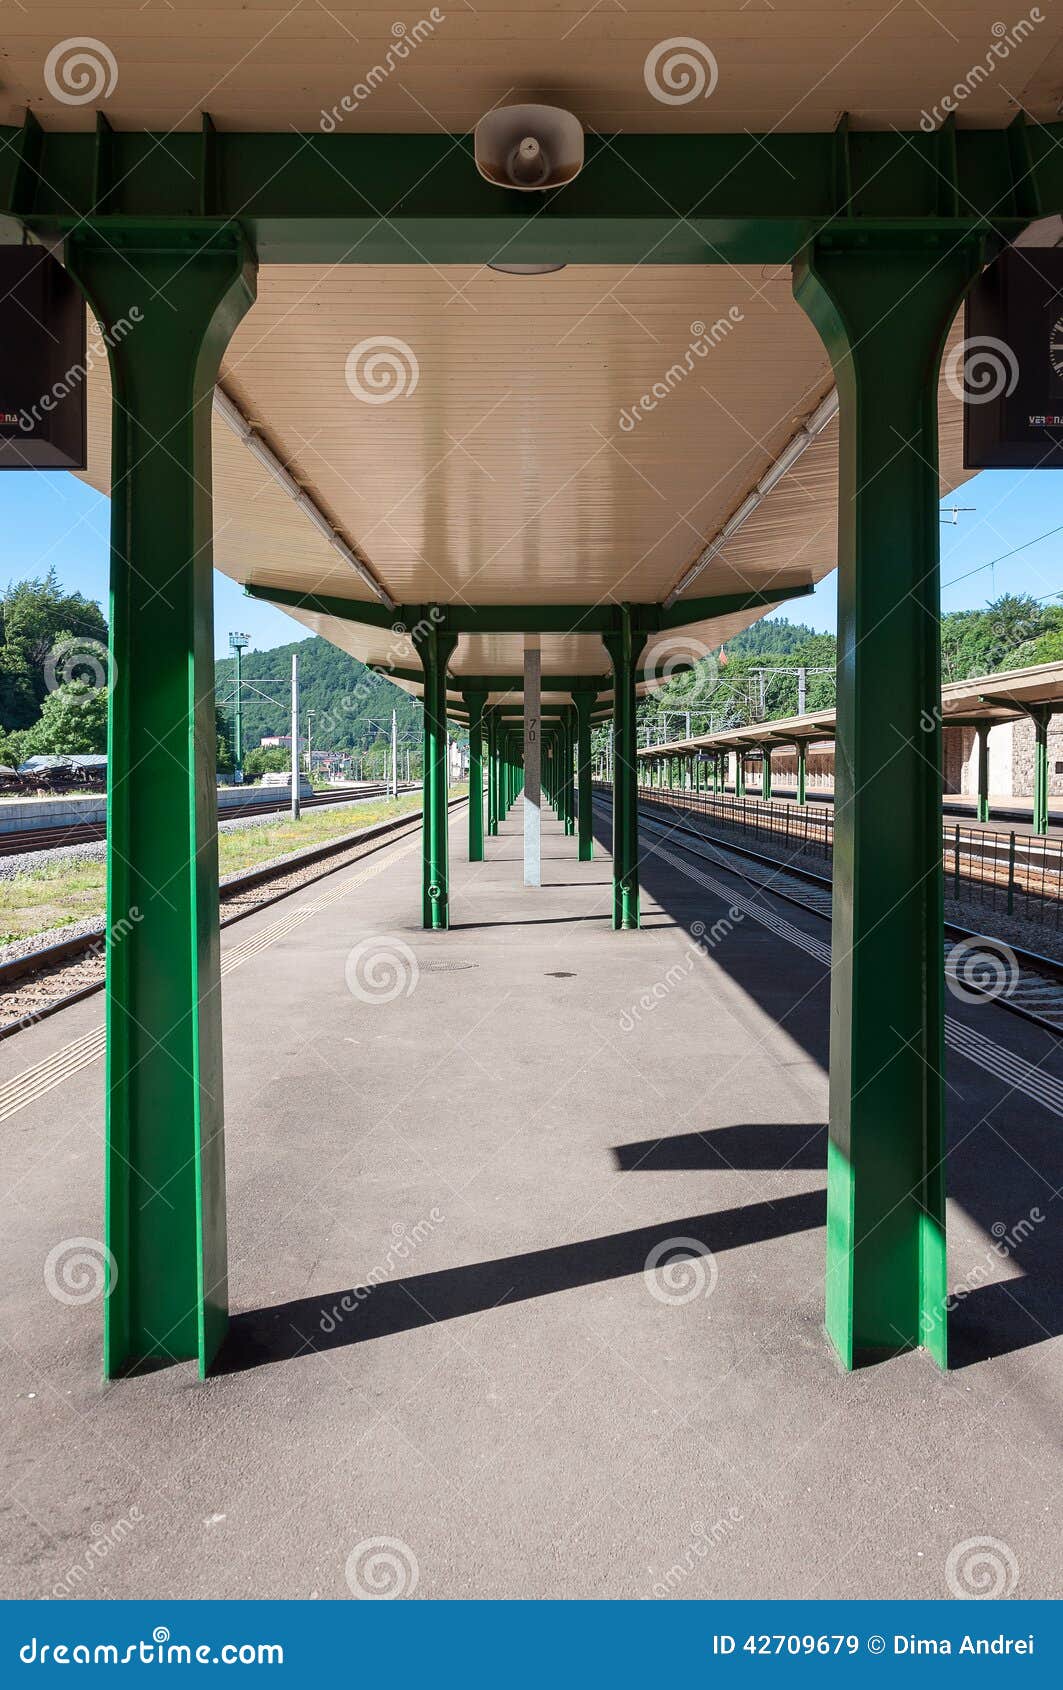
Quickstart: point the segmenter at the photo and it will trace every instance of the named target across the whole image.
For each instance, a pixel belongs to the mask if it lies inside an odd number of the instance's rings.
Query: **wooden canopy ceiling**
[[[366,131],[468,131],[498,101],[543,100],[573,109],[588,128],[606,132],[828,130],[846,110],[860,127],[912,128],[1001,43],[1002,16],[1011,30],[1028,8],[1002,13],[997,0],[810,0],[713,0],[704,5],[658,0],[448,0],[397,11],[393,0],[293,0],[222,0],[145,4],[143,0],[38,1],[4,7],[3,92],[10,122],[28,105],[50,129],[91,127],[93,106],[62,99],[44,73],[56,45],[90,36],[105,45],[116,67],[105,110],[116,128],[193,129],[206,109],[222,129],[313,129],[348,96],[343,126]],[[1056,117],[1063,64],[1050,4],[1042,7],[1043,18],[960,97],[963,120],[982,127],[1003,124],[1021,104],[1038,119]],[[646,60],[662,43],[693,37],[717,67],[694,100],[673,103],[651,94]],[[673,95],[691,85],[664,81],[663,92]]]

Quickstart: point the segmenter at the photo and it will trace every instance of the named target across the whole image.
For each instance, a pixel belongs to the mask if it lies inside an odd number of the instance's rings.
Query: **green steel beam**
[[[662,608],[657,622],[646,621],[641,624],[651,632],[668,630],[721,616],[730,615],[752,609],[773,606],[812,594],[816,588],[813,582],[795,586],[781,587],[680,600],[667,609]]]
[[[104,1301],[104,1372],[109,1379],[141,1361],[195,1358],[203,1375],[225,1334],[228,1318],[219,943],[212,583],[211,405],[221,357],[236,326],[255,297],[255,275],[248,248],[236,228],[222,233],[189,225],[180,232],[148,228],[118,248],[86,227],[68,239],[65,258],[105,333],[136,308],[141,314],[135,334],[111,336],[112,454],[107,901],[106,1242],[118,1272]]]
[[[923,1345],[941,1367],[947,1365],[944,1170],[943,884],[940,823],[940,607],[937,382],[944,337],[985,255],[984,241],[888,240],[872,235],[863,243],[827,234],[808,250],[795,272],[795,296],[815,324],[831,356],[840,396],[838,656],[827,1243],[826,1329],[844,1365]]]
[[[217,131],[206,116],[200,132],[67,132],[44,132],[34,118],[0,129],[0,209],[45,237],[60,237],[89,223],[108,241],[151,222],[179,223],[198,216],[243,229],[263,263],[480,263],[503,251],[507,261],[622,264],[786,263],[823,229],[909,236],[940,233],[951,243],[975,228],[991,228],[1010,240],[1035,216],[1063,211],[1063,124],[1024,123],[1021,112],[1012,129],[852,132],[844,121],[834,133],[586,135],[586,167],[567,187],[537,197],[533,218],[522,195],[501,191],[479,178],[469,135]]]
[[[607,634],[621,631],[623,607],[609,604],[428,605],[400,605],[394,612],[375,602],[248,584],[244,593],[255,599],[405,633],[432,618],[441,632],[455,635],[549,633]],[[799,586],[703,597],[678,603],[668,610],[655,603],[629,606],[634,626],[644,634],[668,630],[692,622],[778,604],[813,592],[812,583]],[[499,691],[500,677],[455,677],[450,683],[452,691],[477,683]],[[393,669],[377,664],[378,672],[417,681],[416,671]],[[570,690],[563,683],[574,679],[567,676],[560,679],[546,677],[547,690]],[[522,681],[507,676],[504,684],[520,688]],[[655,678],[650,670],[643,678]]]

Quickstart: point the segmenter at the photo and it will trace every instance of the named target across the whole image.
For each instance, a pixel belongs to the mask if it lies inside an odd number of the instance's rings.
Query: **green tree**
[[[281,747],[255,747],[245,755],[243,765],[246,778],[256,778],[267,772],[289,772],[291,765],[291,754],[288,749]]]
[[[103,687],[93,687],[81,681],[71,681],[62,685],[46,697],[39,719],[22,737],[22,758],[45,754],[103,753],[107,747],[107,690]]]
[[[9,585],[0,603],[0,727],[6,730],[30,727],[36,720],[49,693],[66,682],[83,680],[98,688],[106,679],[107,624],[99,606],[79,593],[64,593],[54,567],[44,577],[29,579]]]

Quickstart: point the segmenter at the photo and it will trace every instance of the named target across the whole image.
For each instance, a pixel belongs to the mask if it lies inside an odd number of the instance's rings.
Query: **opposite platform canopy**
[[[941,689],[941,718],[943,727],[988,725],[1020,720],[1029,714],[1044,711],[1055,713],[1063,710],[1063,663],[1054,662],[947,683]],[[797,716],[770,720],[643,748],[637,755],[643,760],[708,751],[758,750],[768,745],[791,746],[802,741],[809,745],[833,740],[836,732],[836,710],[826,709]]]

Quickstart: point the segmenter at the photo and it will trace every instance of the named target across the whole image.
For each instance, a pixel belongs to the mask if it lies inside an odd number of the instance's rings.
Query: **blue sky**
[[[1032,472],[983,471],[943,504],[944,513],[956,505],[975,508],[942,525],[943,609],[979,608],[1005,592],[1027,592],[1038,598],[1063,597],[1063,470]],[[2,478],[7,560],[0,584],[43,573],[53,564],[67,590],[78,590],[106,607],[109,501],[68,473],[8,472]],[[227,654],[229,630],[248,632],[258,650],[306,637],[306,631],[281,612],[246,598],[239,586],[215,572],[216,651]],[[824,630],[835,629],[836,591],[833,573],[810,598],[779,613]]]

